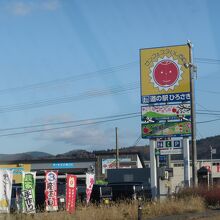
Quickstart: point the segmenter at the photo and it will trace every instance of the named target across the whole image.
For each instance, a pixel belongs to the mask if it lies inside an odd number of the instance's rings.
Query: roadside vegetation
[[[32,215],[22,214],[0,215],[0,219],[9,220],[38,220],[36,219],[47,220],[83,220],[87,219],[94,220],[130,220],[134,220],[138,218],[138,201],[129,201],[127,202],[114,203],[108,206],[104,205],[100,205],[98,206],[94,205],[84,206],[77,206],[75,214],[68,214],[67,212],[41,213],[37,213]],[[182,198],[173,198],[158,202],[142,202],[142,215],[143,219],[152,218],[156,216],[163,216],[167,215],[180,214],[188,212],[199,212],[205,210],[206,208],[204,200],[198,196],[189,196]]]

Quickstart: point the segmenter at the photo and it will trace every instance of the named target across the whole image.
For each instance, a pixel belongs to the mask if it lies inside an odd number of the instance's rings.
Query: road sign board
[[[167,156],[165,155],[160,155],[159,158],[159,162],[162,163],[166,163],[167,159]]]
[[[191,122],[189,121],[185,122],[174,122],[156,123],[148,123],[142,124],[142,138],[148,139],[153,138],[175,137],[186,137],[191,135]]]
[[[190,100],[190,68],[188,68],[186,64],[190,63],[190,48],[188,44],[185,45],[155,48],[143,49],[140,50],[141,81],[141,90],[142,104],[149,103],[157,103],[178,102]]]
[[[143,106],[142,105],[141,110],[142,116],[141,117],[142,121],[153,120],[153,121],[164,120],[178,120],[183,119],[187,120],[191,118],[191,115],[190,108],[191,110],[190,103],[180,103],[182,104],[177,104],[161,105],[157,105],[151,106],[153,105]]]
[[[181,148],[174,148],[176,149],[172,148],[170,149],[160,149],[160,155],[164,155],[175,154],[182,154],[183,153],[183,149]]]
[[[182,140],[158,140],[160,141],[156,141],[156,147],[159,149],[176,148],[182,148]]]

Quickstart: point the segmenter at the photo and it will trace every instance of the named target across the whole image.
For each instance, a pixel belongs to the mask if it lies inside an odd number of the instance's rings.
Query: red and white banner
[[[77,177],[76,176],[71,174],[67,174],[66,177],[66,211],[70,212],[68,213],[73,213],[75,211],[76,195],[77,179]]]
[[[86,173],[86,198],[87,204],[89,203],[92,190],[95,180],[94,179],[95,175],[90,173]]]
[[[46,211],[56,211],[58,210],[57,193],[57,185],[58,171],[45,171],[46,178],[45,183],[45,197],[46,207]]]

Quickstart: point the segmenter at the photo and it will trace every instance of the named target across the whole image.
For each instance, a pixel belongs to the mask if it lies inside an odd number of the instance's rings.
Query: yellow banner
[[[22,171],[26,171],[26,172],[30,171],[31,167],[31,164],[0,164],[0,169],[6,169],[13,170],[13,182],[16,183],[21,183],[22,181]]]
[[[140,57],[141,79],[141,93],[142,97],[147,96],[153,95],[183,93],[190,93],[190,70],[189,66],[190,60],[190,47],[186,44],[187,45],[165,47],[146,49],[140,49]]]

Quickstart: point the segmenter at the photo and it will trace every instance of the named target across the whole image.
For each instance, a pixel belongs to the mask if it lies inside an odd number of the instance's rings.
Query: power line
[[[141,141],[142,137],[142,135],[140,135],[136,140],[132,146],[134,146],[134,147]]]
[[[113,115],[101,117],[91,118],[79,120],[73,120],[69,121],[59,122],[48,123],[40,124],[25,126],[14,127],[2,129],[0,129],[0,132],[22,129],[29,129],[34,128],[47,126],[60,125],[76,123],[80,123],[84,122],[100,120],[107,119],[115,118],[120,117],[133,116],[131,115],[136,116],[134,115],[140,116],[140,112],[137,112],[133,113],[128,113]]]
[[[128,91],[138,89],[140,88],[139,83],[135,82],[137,83],[130,83],[126,85],[122,86],[107,88],[109,89],[97,90],[87,91],[75,96],[63,97],[52,99],[42,100],[35,102],[29,102],[11,105],[5,106],[1,106],[0,109],[0,113],[10,112],[14,111],[18,111],[35,108],[44,107],[52,105],[67,103],[75,101],[81,101],[81,100],[104,96],[117,94],[120,93],[125,93]]]
[[[53,80],[37,83],[35,83],[23,86],[13,87],[5,89],[0,90],[0,94],[2,94],[14,92],[19,92],[24,90],[37,89],[52,86],[56,84],[63,84],[78,81],[88,79],[94,77],[95,77],[98,75],[102,76],[106,76],[115,72],[129,69],[131,66],[139,64],[138,63],[138,61],[133,61],[135,62],[131,62],[124,64],[110,67],[95,71],[68,77]]]
[[[114,119],[102,120],[94,122],[89,122],[80,124],[65,126],[52,128],[48,128],[35,130],[29,131],[17,132],[5,134],[0,134],[0,137],[12,136],[19,135],[34,133],[49,131],[63,129],[76,127],[88,125],[92,125],[104,123],[120,120],[128,119],[137,117],[141,117],[139,115],[136,115],[132,116],[121,117]]]
[[[219,59],[207,58],[195,58],[194,60],[199,63],[214,64],[220,64],[220,60]]]
[[[26,90],[37,89],[52,86],[56,84],[63,84],[81,80],[89,79],[90,78],[95,77],[98,75],[105,76],[111,74],[115,72],[124,70],[128,69],[132,66],[140,64],[139,63],[139,61],[135,61],[115,66],[109,67],[99,70],[82,74],[80,74],[63,78],[42,82],[30,84],[24,86],[20,86],[8,88],[0,90],[0,95],[3,94],[14,92],[18,92]],[[220,64],[220,60],[219,59],[207,58],[196,58],[194,59],[197,63],[216,64]]]
[[[27,125],[23,126],[15,127],[0,129],[0,132],[8,131],[12,130],[25,129],[29,129],[34,128],[47,126],[60,125],[76,123],[83,122],[98,120],[108,119],[117,117],[121,117],[135,115],[141,116],[141,113],[139,112],[134,112],[132,113],[128,113],[113,115],[101,117],[93,118],[84,119],[80,120],[74,120],[59,122],[48,123],[32,125]],[[198,114],[208,114],[210,113],[203,113],[195,112]],[[211,114],[211,115],[215,116],[220,114]]]
[[[92,98],[104,96],[117,94],[120,93],[125,93],[132,90],[139,89],[140,87],[139,82],[133,82],[135,83],[130,83],[126,85],[116,86],[101,90],[97,90],[87,91],[77,95],[73,96],[69,96],[57,98],[52,99],[40,100],[36,102],[28,102],[17,104],[5,106],[0,106],[0,113],[10,112],[15,111],[19,111],[29,109],[37,108],[60,104],[67,103],[75,101],[79,101]]]
[[[220,94],[220,92],[216,91],[204,90],[197,89],[197,91],[207,93],[216,94]]]
[[[0,134],[0,137],[12,136],[26,134],[42,132],[44,132],[61,129],[70,128],[88,125],[92,125],[114,121],[128,119],[138,117],[140,117],[140,112],[137,112],[133,113],[128,113],[115,115],[102,117],[86,119],[82,120],[69,121],[53,123],[40,124],[36,125],[29,126],[25,126],[10,128],[0,129],[1,132],[13,130],[24,129],[29,129],[39,127],[55,125],[61,125],[73,123],[80,123],[78,124],[70,125],[58,127],[48,128],[38,129],[29,131],[13,132],[15,133]],[[216,118],[218,119],[209,120],[205,121],[197,122],[197,124],[208,123],[215,121],[220,120],[220,118]],[[135,146],[138,144],[141,139],[141,136],[135,141],[134,146]]]
[[[199,124],[208,123],[218,121],[220,120],[220,118],[216,118],[216,119],[204,121],[198,122],[196,123]]]

